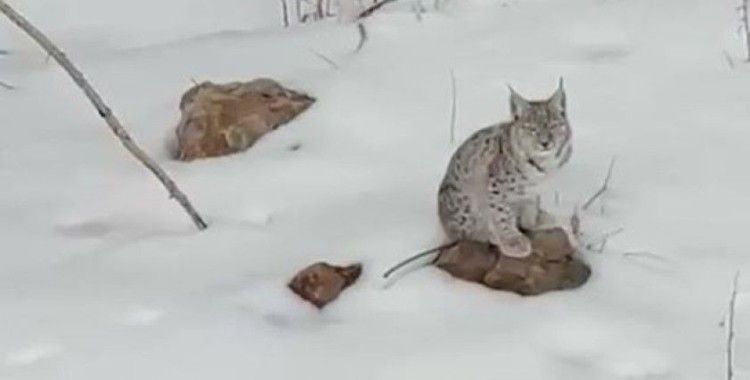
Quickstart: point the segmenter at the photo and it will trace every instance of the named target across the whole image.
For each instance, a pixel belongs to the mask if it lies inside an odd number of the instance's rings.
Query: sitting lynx
[[[490,243],[498,247],[505,255],[513,257],[527,257],[531,252],[530,240],[518,229],[529,229],[545,224],[554,223],[552,216],[539,210],[537,196],[528,192],[529,188],[551,171],[564,165],[572,155],[571,130],[566,113],[566,98],[561,79],[558,89],[549,99],[541,101],[530,101],[523,98],[511,88],[510,104],[513,120],[482,129],[470,136],[455,152],[439,189],[438,204],[440,221],[449,237],[454,240],[465,239]]]

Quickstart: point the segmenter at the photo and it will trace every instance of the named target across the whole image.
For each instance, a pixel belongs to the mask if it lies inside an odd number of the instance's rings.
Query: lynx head
[[[535,165],[538,164],[546,167],[552,164],[559,167],[567,158],[563,156],[569,155],[569,143],[571,131],[566,112],[566,97],[561,78],[556,93],[546,100],[526,100],[510,87],[510,107],[513,119],[511,131],[514,146],[525,159],[531,159]]]

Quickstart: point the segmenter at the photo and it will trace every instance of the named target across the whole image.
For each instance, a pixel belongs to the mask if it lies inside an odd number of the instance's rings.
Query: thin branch
[[[458,244],[458,241],[454,241],[419,253],[418,253],[400,262],[386,271],[383,275],[383,278],[387,278],[399,269],[412,262],[423,257],[430,255],[445,249],[451,248]]]
[[[744,32],[744,37],[747,53],[747,61],[750,62],[750,16],[749,12],[750,4],[750,0],[742,0],[739,10],[741,14],[741,23],[740,30]]]
[[[399,0],[380,0],[382,1],[376,3],[360,12],[357,18],[361,20],[370,16],[383,7],[388,4]]]
[[[600,189],[587,200],[584,204],[582,208],[583,210],[587,210],[594,202],[598,198],[604,194],[607,191],[612,174],[614,165],[617,157],[613,157],[611,160],[606,177]]]
[[[318,57],[324,61],[332,68],[337,71],[340,67],[337,63],[323,54],[313,49],[310,49],[311,52]]]
[[[735,307],[738,290],[738,282],[740,273],[738,270],[734,276],[731,295],[729,305],[729,310],[727,328],[728,330],[726,346],[726,377],[727,380],[734,380],[734,348],[735,328],[734,324],[735,318]]]
[[[3,81],[0,81],[0,87],[1,87],[7,90],[15,90],[16,88],[16,87],[10,84]]]
[[[571,231],[576,238],[580,238],[581,234],[581,221],[579,209],[578,205],[577,204],[574,208],[573,213],[570,219]]]
[[[316,20],[322,20],[324,17],[324,7],[323,0],[315,0],[315,16]]]
[[[368,35],[365,27],[363,22],[359,22],[357,25],[358,30],[360,39],[359,40],[358,44],[355,50],[355,52],[359,52],[362,48],[368,39]]]
[[[108,106],[104,102],[99,95],[86,80],[83,75],[58,47],[39,30],[3,0],[0,0],[0,12],[4,14],[15,24],[33,39],[51,56],[55,59],[70,76],[75,83],[84,93],[94,107],[123,145],[132,155],[152,172],[169,192],[170,198],[174,198],[185,210],[199,229],[206,229],[207,225],[193,207],[184,193],[182,193],[175,183],[159,165],[142,150],[135,143]]]
[[[282,18],[284,27],[289,27],[290,25],[289,17],[287,0],[281,0],[282,10]]]
[[[452,145],[455,141],[455,132],[457,113],[457,87],[455,75],[454,70],[450,68],[451,92],[451,107],[450,130],[450,141]]]
[[[608,232],[604,234],[598,239],[593,241],[596,241],[600,242],[598,248],[594,249],[593,247],[594,243],[587,244],[586,248],[601,254],[605,249],[609,239],[623,232],[624,232],[624,228],[618,228],[618,229]]]

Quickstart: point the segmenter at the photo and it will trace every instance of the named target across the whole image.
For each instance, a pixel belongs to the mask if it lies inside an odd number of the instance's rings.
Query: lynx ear
[[[563,80],[564,79],[560,78],[557,90],[550,98],[548,102],[550,105],[561,111],[565,111],[566,107],[566,96],[565,91],[563,85]]]
[[[529,107],[529,102],[520,95],[509,85],[508,86],[510,93],[510,107],[511,113],[514,119],[517,120],[519,119],[521,115],[525,113]]]

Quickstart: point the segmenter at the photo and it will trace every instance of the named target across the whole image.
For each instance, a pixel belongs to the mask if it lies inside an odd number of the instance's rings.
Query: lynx
[[[564,165],[572,154],[571,129],[566,112],[566,96],[561,80],[555,93],[546,100],[526,100],[510,87],[510,108],[513,120],[486,127],[471,135],[457,150],[452,157],[438,192],[438,212],[441,224],[451,240],[465,239],[493,244],[505,255],[513,257],[527,257],[531,252],[530,240],[520,231],[554,223],[554,218],[539,208],[537,195],[532,192],[532,187],[548,174]]]

